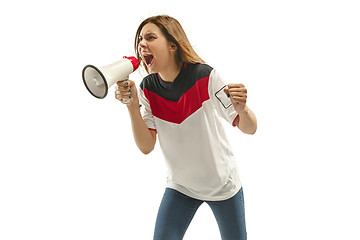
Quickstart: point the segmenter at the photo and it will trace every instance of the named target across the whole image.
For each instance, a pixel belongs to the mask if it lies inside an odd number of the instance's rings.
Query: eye
[[[148,35],[147,38],[147,40],[152,40],[157,38],[153,35]]]
[[[146,34],[145,37],[141,36],[140,35],[138,39],[139,43],[145,38],[146,41],[151,41],[157,38],[156,35],[150,34]]]

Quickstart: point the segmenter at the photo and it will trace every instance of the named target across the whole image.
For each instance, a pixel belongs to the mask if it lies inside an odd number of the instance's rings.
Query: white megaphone
[[[123,81],[128,79],[129,74],[135,71],[139,66],[139,61],[133,56],[129,57],[124,57],[120,60],[111,64],[98,68],[92,65],[88,65],[83,68],[82,75],[83,81],[86,87],[91,94],[97,98],[101,99],[107,96],[108,90],[112,85],[118,81]],[[123,102],[129,102],[129,99],[123,99]]]

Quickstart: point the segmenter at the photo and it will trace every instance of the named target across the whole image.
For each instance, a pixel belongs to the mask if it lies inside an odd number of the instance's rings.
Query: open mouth
[[[154,59],[153,55],[145,55],[143,56],[144,58],[147,66],[153,65],[152,64]]]

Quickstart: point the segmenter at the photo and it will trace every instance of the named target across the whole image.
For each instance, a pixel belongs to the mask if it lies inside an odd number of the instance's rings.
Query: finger
[[[115,97],[115,99],[120,100],[122,99],[120,95],[116,94]]]
[[[128,90],[127,91],[117,90],[116,90],[115,93],[115,95],[126,96],[127,96],[132,93]]]
[[[129,87],[130,83],[129,80],[124,80],[123,83],[125,87]]]
[[[245,88],[230,88],[229,91],[231,93],[239,92],[246,93],[247,93],[247,89]]]
[[[242,84],[228,84],[228,87],[229,89],[234,88],[242,88],[246,87]]]
[[[124,100],[130,100],[131,102],[131,98],[132,99],[130,94],[128,97],[119,95],[120,94],[116,94],[115,97],[115,98],[125,104],[128,104],[128,102],[124,102]]]
[[[229,90],[228,88],[226,88],[225,87],[224,92],[228,97],[230,97]]]
[[[120,92],[125,94],[126,93],[131,92],[131,88],[129,87],[119,87],[118,91],[120,91]]]
[[[117,85],[116,88],[117,91],[125,92],[129,92],[130,90],[130,88],[128,86],[124,85],[125,86],[121,85],[122,86]]]
[[[131,92],[127,91],[116,90],[115,92],[115,96],[120,96],[118,97],[126,98],[132,95]]]
[[[120,102],[126,105],[130,103],[131,101],[131,99],[128,100],[123,98],[121,98],[117,100],[121,101]],[[129,100],[130,100],[130,101],[129,102]]]
[[[241,97],[236,96],[232,97],[232,98],[235,103],[246,103],[247,99],[246,97]]]
[[[229,95],[232,97],[236,96],[239,97],[247,97],[247,93],[241,92],[233,92]]]
[[[133,81],[127,80],[129,81],[125,81],[127,82],[129,87],[133,87],[135,84],[135,82]]]
[[[130,81],[128,80],[123,80],[125,81],[120,81],[116,82],[117,86],[125,88],[129,86],[130,85]]]
[[[118,81],[116,82],[118,86],[119,84],[119,86],[125,84],[126,84],[126,81],[128,85],[130,81],[131,80],[127,79],[125,80]]]
[[[130,92],[122,93],[124,92],[116,91],[115,93],[115,97],[116,96],[120,98],[128,99],[132,97],[132,93]]]

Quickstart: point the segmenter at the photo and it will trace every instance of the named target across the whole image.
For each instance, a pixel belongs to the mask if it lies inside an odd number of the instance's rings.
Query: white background
[[[197,53],[223,75],[227,82],[244,83],[248,90],[248,106],[257,114],[258,130],[255,135],[246,135],[226,124],[228,135],[237,157],[244,189],[248,240],[273,239],[281,240],[314,239],[360,239],[359,152],[359,141],[360,17],[357,1],[327,1],[323,0],[281,1],[141,1],[44,1],[29,1],[8,1],[0,6],[1,43],[0,128],[0,239],[64,239],[71,240],[87,239],[151,239],[158,207],[165,187],[166,169],[159,146],[149,155],[142,155],[135,146],[126,107],[114,99],[114,88],[110,89],[108,97],[102,100],[93,98],[84,87],[81,76],[82,68],[87,64],[102,66],[113,62],[125,55],[133,55],[133,42],[136,30],[143,19],[156,14],[169,14],[180,21]],[[220,239],[215,219],[209,207],[205,203],[198,211],[185,236],[186,240],[200,239],[213,240]],[[130,76],[139,85],[143,76],[138,71]]]

